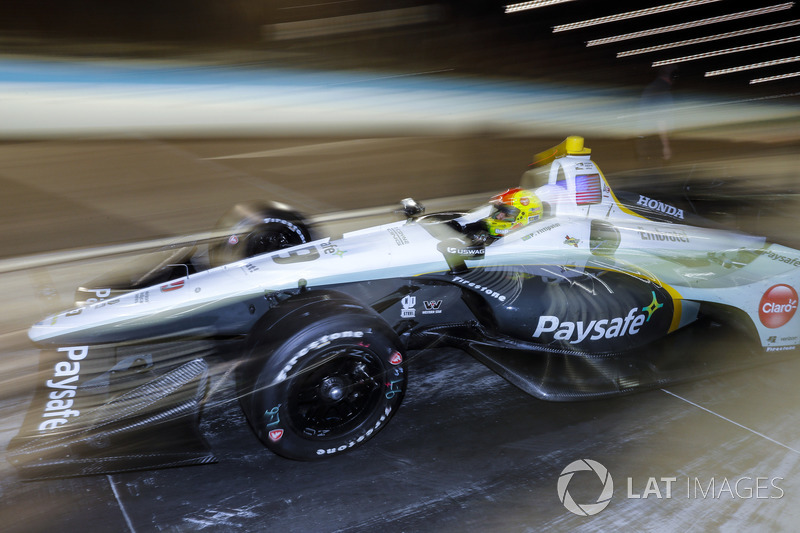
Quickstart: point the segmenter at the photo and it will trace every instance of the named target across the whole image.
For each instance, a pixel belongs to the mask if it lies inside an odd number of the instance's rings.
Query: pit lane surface
[[[533,400],[459,351],[423,353],[412,361],[408,395],[396,418],[368,445],[336,459],[315,463],[290,462],[268,453],[250,433],[235,401],[230,401],[230,380],[220,374],[202,428],[221,462],[210,466],[22,483],[8,464],[2,466],[0,521],[5,531],[44,531],[92,528],[97,531],[251,531],[277,528],[292,531],[374,530],[379,527],[392,531],[577,530],[639,529],[652,530],[760,529],[793,530],[798,520],[800,441],[796,412],[798,364],[795,360],[613,400],[560,404]],[[208,228],[229,206],[244,199],[264,198],[298,205],[311,215],[390,204],[403,197],[431,198],[500,190],[514,184],[532,152],[561,139],[435,138],[384,138],[380,139],[263,139],[168,142],[155,140],[5,143],[0,174],[9,204],[2,220],[2,252],[6,258],[190,233]],[[3,394],[0,400],[0,447],[4,448],[17,429],[26,405],[37,354],[25,344],[24,329],[45,313],[69,307],[72,287],[126,258],[116,257],[2,273]],[[574,516],[560,503],[557,485],[562,468],[585,457],[606,466],[615,484],[611,503],[596,516]],[[618,140],[589,143],[606,173],[631,167]],[[590,472],[579,472],[568,487],[576,502],[593,503],[603,486]]]

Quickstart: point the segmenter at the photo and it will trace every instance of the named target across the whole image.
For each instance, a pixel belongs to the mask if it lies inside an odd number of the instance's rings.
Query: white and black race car
[[[271,450],[287,458],[310,460],[343,453],[374,437],[398,411],[407,386],[409,356],[440,345],[461,348],[535,398],[559,401],[607,397],[764,362],[795,350],[800,342],[800,319],[796,316],[800,252],[756,237],[715,228],[669,204],[635,194],[627,204],[614,194],[580,137],[570,137],[562,144],[536,156],[536,165],[523,179],[542,203],[542,217],[499,238],[487,238],[479,229],[493,207],[489,203],[469,212],[426,214],[416,202],[404,200],[405,220],[314,241],[305,221],[289,209],[273,206],[236,208],[221,224],[230,230],[222,241],[166,251],[147,267],[97,281],[77,290],[77,308],[46,318],[29,329],[29,338],[41,348],[40,381],[20,433],[9,446],[8,458],[28,479],[213,462],[197,423],[208,388],[209,361],[227,363],[235,374],[238,399],[256,436]]]

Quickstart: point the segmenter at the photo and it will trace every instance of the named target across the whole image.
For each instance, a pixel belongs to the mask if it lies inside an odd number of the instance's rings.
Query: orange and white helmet
[[[514,188],[492,198],[491,202],[493,206],[490,216],[486,220],[490,236],[501,237],[513,230],[527,225],[540,219],[543,214],[542,202],[532,191],[519,188]]]

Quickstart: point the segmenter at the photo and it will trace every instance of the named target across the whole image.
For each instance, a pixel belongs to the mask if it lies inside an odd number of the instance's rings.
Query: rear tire
[[[311,233],[301,215],[290,210],[274,205],[252,203],[237,205],[224,215],[217,225],[217,229],[230,230],[230,235],[222,243],[209,247],[209,260],[212,268],[250,257],[306,243],[312,240]]]
[[[296,460],[316,460],[345,452],[367,441],[385,426],[398,409],[406,390],[407,374],[400,340],[392,329],[373,311],[347,299],[332,300],[326,295],[294,309],[286,316],[268,318],[268,332],[252,341],[248,360],[237,377],[241,403],[248,421],[263,444],[278,455]],[[268,334],[278,329],[290,333]]]

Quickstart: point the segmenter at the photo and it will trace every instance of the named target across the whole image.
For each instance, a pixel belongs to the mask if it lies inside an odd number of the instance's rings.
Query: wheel
[[[287,332],[284,338],[273,339],[271,334],[261,335],[252,343],[248,359],[237,379],[243,410],[256,434],[266,447],[284,457],[300,460],[315,460],[346,452],[368,440],[385,426],[398,409],[406,390],[407,376],[401,342],[393,330],[376,313],[347,299],[337,301],[318,297],[283,317],[269,330]]]
[[[291,210],[274,205],[260,204],[239,204],[224,215],[217,225],[217,229],[230,230],[230,235],[222,242],[209,248],[209,259],[212,266],[219,266],[249,257],[305,243],[312,240],[310,230],[301,216]]]

